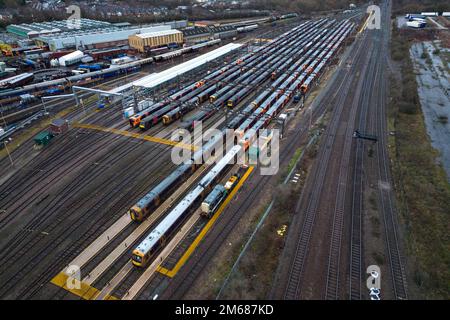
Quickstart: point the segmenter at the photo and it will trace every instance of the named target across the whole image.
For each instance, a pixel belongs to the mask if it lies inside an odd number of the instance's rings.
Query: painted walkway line
[[[75,283],[76,279],[68,279],[70,278],[66,273],[61,272],[51,280],[51,284],[52,283],[86,300],[93,300],[97,297],[100,292],[99,290],[83,282],[79,282],[79,288],[69,288],[68,283]],[[116,297],[109,295],[104,300],[118,300]]]
[[[168,145],[185,149],[196,151],[198,147],[192,145],[179,142],[167,139],[150,136],[113,128],[109,128],[91,124],[73,123],[72,126],[76,128],[80,128],[100,131],[105,132],[112,133],[124,136],[156,143],[161,144]]]

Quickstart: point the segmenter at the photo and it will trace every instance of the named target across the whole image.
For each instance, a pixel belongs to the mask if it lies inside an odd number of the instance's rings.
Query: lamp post
[[[14,163],[10,154],[9,150],[7,146],[7,143],[11,141],[11,138],[9,138],[8,142],[7,140],[3,141],[3,143],[7,152],[9,159],[11,163],[11,166],[14,166]]]

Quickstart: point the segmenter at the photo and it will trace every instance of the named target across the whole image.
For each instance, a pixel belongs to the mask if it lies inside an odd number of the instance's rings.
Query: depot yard
[[[96,97],[86,102],[84,110],[80,107],[71,110],[65,117],[73,120],[67,133],[55,137],[46,145],[38,149],[33,146],[33,135],[11,151],[15,166],[10,168],[8,156],[2,159],[2,177],[4,181],[1,191],[1,216],[2,258],[4,270],[1,281],[4,285],[0,294],[5,298],[80,298],[50,282],[96,238],[124,216],[133,203],[154,187],[175,168],[170,159],[171,145],[169,135],[178,125],[177,121],[167,127],[156,126],[145,132],[130,128],[123,118],[120,105],[95,111]],[[131,222],[107,246],[103,253],[95,256],[86,268],[87,272],[95,267],[108,252],[133,233],[137,225]],[[179,245],[169,259],[176,261],[195,233],[208,222],[201,220],[193,224],[193,229]],[[218,112],[203,123],[204,128],[212,127],[223,122],[224,113]],[[132,280],[111,292],[111,296],[123,297]],[[134,76],[130,79],[122,78],[102,86],[103,91],[138,77]],[[115,272],[113,266],[104,277],[94,283],[101,288]],[[129,261],[129,248],[121,256],[116,265]],[[181,79],[180,86],[196,80],[187,76]],[[241,52],[237,52],[224,58],[230,63]],[[135,279],[142,272],[137,268],[130,277]],[[251,101],[250,97],[244,99],[237,109]],[[169,268],[173,266],[167,261],[163,266]],[[161,88],[162,96],[167,89]],[[279,28],[278,35],[285,30]],[[67,100],[63,100],[61,104],[68,104]]]

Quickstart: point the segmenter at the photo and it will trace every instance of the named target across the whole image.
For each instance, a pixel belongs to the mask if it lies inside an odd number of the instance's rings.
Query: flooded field
[[[410,51],[417,75],[418,91],[428,133],[432,141],[432,146],[441,152],[441,162],[447,173],[448,179],[450,183],[450,98],[449,94],[450,86],[449,80],[450,60],[450,50],[447,48],[442,48],[439,41],[427,42],[417,43],[413,45]]]

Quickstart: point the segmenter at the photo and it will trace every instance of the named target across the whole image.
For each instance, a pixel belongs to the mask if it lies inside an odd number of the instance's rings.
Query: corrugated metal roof
[[[178,76],[196,68],[208,62],[213,60],[234,50],[242,46],[242,44],[232,43],[226,45],[207,53],[183,63],[156,74],[150,75],[142,78],[133,82],[132,85],[141,87],[152,88],[157,86]]]
[[[174,29],[170,30],[167,30],[157,31],[146,33],[137,34],[135,35],[141,38],[147,38],[159,36],[165,36],[170,35],[183,33],[181,31]]]
[[[59,58],[61,59],[70,60],[70,59],[79,57],[84,55],[82,51],[78,50],[75,51],[70,53]]]

